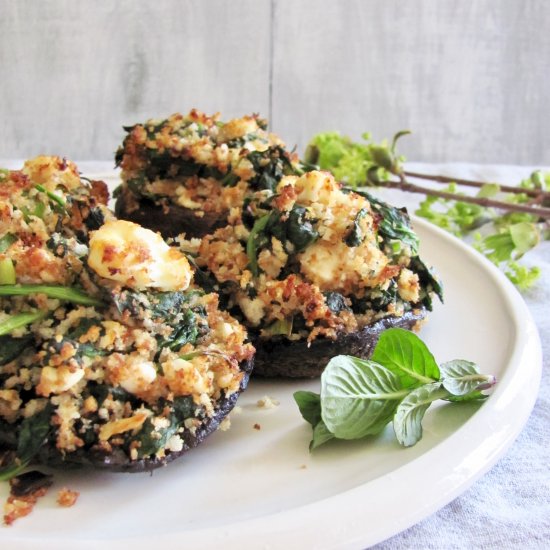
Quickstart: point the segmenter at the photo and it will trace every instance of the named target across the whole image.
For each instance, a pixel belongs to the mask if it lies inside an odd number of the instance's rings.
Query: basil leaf
[[[382,332],[371,359],[387,368],[399,378],[400,383],[402,388],[413,388],[423,384],[440,380],[440,373],[435,359],[422,340],[412,332],[399,328],[392,328]]]
[[[442,398],[446,401],[453,402],[461,402],[480,401],[488,398],[489,395],[484,393],[480,390],[475,390],[471,392],[464,395],[459,396],[450,394],[446,397]]]
[[[334,439],[336,437],[330,431],[327,427],[325,423],[321,420],[314,426],[313,431],[313,436],[309,446],[310,453],[317,448],[330,440]]]
[[[380,432],[391,419],[400,400],[407,394],[409,390],[403,390],[398,377],[388,369],[375,362],[341,355],[330,360],[321,377],[321,396],[322,418],[330,432],[341,439],[355,439]]]
[[[320,395],[309,391],[296,391],[293,395],[303,418],[314,427],[321,421],[321,402]]]
[[[304,419],[312,426],[313,430],[312,439],[309,446],[310,452],[330,440],[335,438],[321,418],[321,402],[320,395],[309,391],[298,391],[294,393],[294,398]]]
[[[440,369],[442,377],[442,382],[445,389],[455,396],[464,396],[473,392],[487,389],[493,385],[496,380],[494,376],[481,374],[478,367],[475,363],[464,360],[453,360],[440,365]]]
[[[448,394],[447,390],[443,388],[440,382],[427,384],[412,391],[400,403],[396,410],[393,421],[393,426],[395,434],[400,444],[406,447],[411,446],[418,442],[422,436],[422,420],[426,411],[433,401],[446,397]]]

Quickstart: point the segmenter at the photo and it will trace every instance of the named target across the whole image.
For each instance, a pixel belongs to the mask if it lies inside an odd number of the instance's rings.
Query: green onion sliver
[[[25,326],[42,319],[48,315],[49,311],[47,310],[41,310],[43,311],[26,312],[12,315],[0,323],[0,336],[10,334],[14,330]]]
[[[42,285],[0,285],[0,296],[24,296],[34,294],[44,294],[49,298],[53,298],[82,305],[93,306],[100,306],[104,305],[101,300],[91,297],[79,290],[60,286]]]
[[[254,276],[258,277],[257,249],[256,238],[265,228],[270,218],[270,214],[266,214],[257,220],[256,220],[249,235],[246,246],[246,251],[249,261],[249,267]]]
[[[16,274],[14,265],[11,259],[6,257],[0,259],[0,285],[14,285],[16,282]]]
[[[43,185],[39,184],[38,184],[34,186],[38,191],[46,193],[47,196],[52,200],[61,206],[64,207],[66,206],[66,202],[65,202],[64,198],[52,192],[47,190]]]

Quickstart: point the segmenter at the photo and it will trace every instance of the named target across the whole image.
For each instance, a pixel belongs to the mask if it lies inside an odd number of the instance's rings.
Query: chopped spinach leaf
[[[32,335],[27,335],[21,338],[15,338],[9,335],[0,336],[0,365],[3,365],[17,358],[30,345],[34,338]]]
[[[171,417],[171,424],[167,427],[156,430],[150,418],[147,418],[144,423],[137,439],[140,443],[138,450],[138,457],[142,458],[150,456],[165,448],[169,440],[176,432],[180,425]]]
[[[112,386],[105,384],[95,384],[92,383],[88,384],[87,393],[95,398],[100,408],[109,395],[111,395],[112,399],[123,403],[128,402],[134,402],[137,398],[119,386]]]
[[[391,206],[377,199],[366,191],[354,191],[366,198],[370,203],[372,208],[381,218],[378,228],[379,235],[383,238],[385,244],[390,244],[390,241],[397,240],[410,247],[412,255],[418,254],[419,240],[410,225],[410,221],[405,209],[399,209]]]
[[[94,207],[90,209],[88,216],[85,218],[84,222],[88,230],[91,231],[99,229],[105,222],[104,212],[98,207]]]
[[[307,209],[301,206],[295,205],[289,214],[288,219],[284,222],[285,226],[286,238],[295,246],[295,252],[300,252],[315,241],[319,237],[319,233],[315,228],[312,223],[307,217],[308,212]]]
[[[46,441],[51,429],[51,425],[50,420],[52,407],[49,402],[42,411],[30,417],[24,419],[21,424],[18,435],[16,454],[16,460],[12,463],[5,466],[0,469],[0,481],[10,479],[20,473],[31,461]]]
[[[153,455],[166,447],[170,438],[177,433],[186,418],[194,417],[196,408],[190,395],[176,398],[172,404],[167,402],[168,406],[172,405],[173,413],[168,417],[170,424],[164,428],[156,428],[149,418],[145,421],[142,428],[136,438],[141,443],[137,453],[140,458]]]
[[[365,208],[361,208],[357,214],[350,230],[344,240],[345,244],[349,247],[356,247],[360,245],[364,239],[364,236],[360,226],[360,221],[367,215],[367,211]]]
[[[186,419],[194,416],[194,412],[197,407],[194,402],[192,396],[180,396],[173,399],[172,406],[173,410],[178,422],[182,423]]]
[[[365,296],[358,298],[354,296],[352,297],[353,311],[357,313],[365,313],[370,310],[381,311],[387,309],[389,305],[397,301],[398,291],[397,283],[391,279],[386,289],[378,287],[370,290]]]
[[[220,179],[220,182],[222,186],[233,187],[240,181],[240,177],[236,174],[234,173],[230,170],[227,174]]]
[[[190,309],[186,309],[182,314],[182,319],[174,329],[170,336],[166,337],[160,339],[161,346],[166,346],[172,349],[178,349],[188,343],[195,343],[199,335],[199,330],[195,313]]]
[[[285,175],[293,173],[293,169],[286,151],[279,146],[269,148],[264,151],[254,151],[248,154],[246,158],[250,161],[256,174],[248,183],[251,188],[255,190],[269,190],[274,192],[278,184]]]
[[[350,309],[346,302],[346,298],[340,293],[331,291],[324,294],[327,307],[334,313],[338,314],[342,311],[349,311]]]
[[[14,235],[10,233],[6,233],[5,235],[0,238],[0,253],[4,253],[12,244],[18,240],[18,238]]]
[[[150,299],[151,307],[151,311],[154,317],[170,318],[170,319],[177,315],[183,307],[189,303],[193,297],[194,297],[203,293],[199,291],[193,291],[189,292],[161,292],[152,294]]]
[[[409,268],[418,275],[421,289],[420,296],[420,301],[428,310],[432,311],[432,303],[431,292],[435,292],[441,302],[443,302],[443,289],[442,284],[432,270],[417,256],[416,256],[411,259]]]

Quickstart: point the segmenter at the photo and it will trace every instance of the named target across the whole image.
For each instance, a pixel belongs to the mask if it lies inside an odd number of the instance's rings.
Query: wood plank
[[[379,140],[405,128],[413,130],[415,135],[402,140],[402,149],[411,161],[459,161],[534,164],[550,164],[549,67],[550,35],[542,30],[550,28],[550,11],[543,1],[514,2],[418,0],[414,2],[363,0],[301,0],[279,0],[275,3],[273,77],[273,127],[290,143],[296,143],[300,151],[315,132],[337,129],[354,138],[369,130]]]
[[[3,3],[0,30],[1,99],[0,104],[0,158],[27,158],[41,153],[58,154],[77,159],[111,159],[122,136],[122,125],[196,107],[209,113],[219,111],[227,118],[253,112],[269,113],[270,3],[253,0],[180,0],[100,2],[92,0],[57,0],[40,2],[21,0]]]

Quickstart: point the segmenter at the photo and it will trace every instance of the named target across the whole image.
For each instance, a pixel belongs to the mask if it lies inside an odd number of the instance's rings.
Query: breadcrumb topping
[[[116,220],[104,204],[107,198],[100,183],[82,180],[74,163],[56,157],[40,157],[26,162],[23,170],[3,172],[0,188],[0,262],[14,268],[9,283],[29,290],[22,295],[0,297],[0,323],[9,323],[25,315],[40,313],[32,323],[23,323],[0,338],[0,434],[7,442],[21,436],[23,426],[51,425],[46,444],[40,451],[42,460],[80,460],[87,456],[123,455],[128,462],[182,452],[188,439],[216,413],[219,401],[240,391],[244,375],[241,365],[251,359],[255,350],[247,341],[247,330],[227,312],[220,311],[217,294],[207,294],[193,282],[193,270],[184,253],[166,244],[159,235],[130,222]],[[14,501],[8,517],[31,505]],[[42,285],[35,293],[28,284]]]

